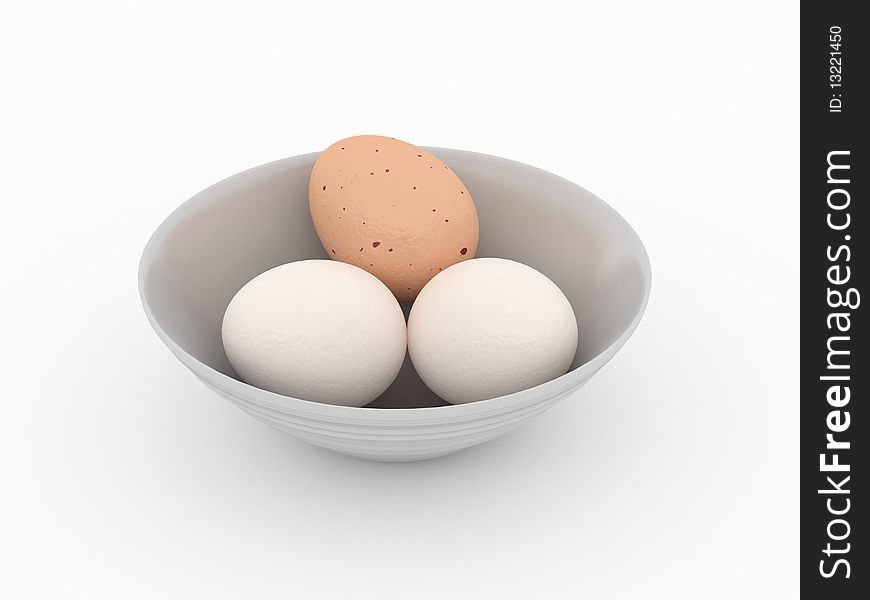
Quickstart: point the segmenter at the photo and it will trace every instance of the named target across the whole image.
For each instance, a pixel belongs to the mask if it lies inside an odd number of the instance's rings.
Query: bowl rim
[[[450,415],[461,418],[470,414],[477,415],[494,412],[502,412],[504,408],[522,404],[527,398],[551,398],[565,393],[583,384],[612,358],[635,332],[648,305],[652,284],[652,270],[647,250],[634,229],[622,215],[596,195],[575,183],[555,174],[522,162],[483,153],[449,148],[421,146],[438,157],[441,152],[474,156],[480,159],[506,163],[522,169],[535,171],[540,175],[558,179],[588,195],[590,199],[615,217],[631,234],[636,244],[644,283],[643,298],[632,320],[620,336],[593,358],[560,376],[533,387],[509,394],[469,403],[429,407],[403,408],[377,408],[344,406],[316,402],[270,392],[231,377],[204,363],[178,345],[162,327],[153,314],[145,290],[145,280],[161,245],[178,224],[199,210],[217,201],[215,191],[234,181],[305,164],[322,153],[318,151],[280,159],[250,168],[225,178],[200,191],[171,212],[152,233],[142,253],[138,268],[138,290],[143,309],[150,324],[161,340],[184,365],[210,385],[226,393],[245,398],[257,397],[256,402],[284,411],[306,416],[316,412],[325,417],[358,419],[377,416],[379,420],[406,420],[411,414],[424,418],[442,418]]]

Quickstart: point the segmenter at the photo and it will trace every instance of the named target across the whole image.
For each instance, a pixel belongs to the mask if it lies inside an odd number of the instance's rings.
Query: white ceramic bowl
[[[500,436],[574,392],[612,358],[637,327],[647,303],[652,279],[648,256],[637,235],[619,214],[591,193],[562,178],[530,166],[497,157],[450,149],[428,148],[462,178],[475,201],[480,221],[479,255],[509,258],[532,266],[551,278],[565,292],[577,316],[580,333],[576,357],[568,373],[531,389],[483,401],[455,406],[444,403],[423,385],[408,360],[394,384],[377,400],[363,409],[321,404],[271,393],[242,383],[229,365],[221,344],[222,315],[234,294],[251,278],[277,265],[296,260],[327,257],[311,223],[307,200],[308,178],[317,153],[280,160],[237,174],[203,191],[177,209],[157,229],[144,250],[139,269],[139,289],[146,315],[162,341],[205,385],[258,420],[317,445],[359,458],[388,461],[420,460],[445,455]]]

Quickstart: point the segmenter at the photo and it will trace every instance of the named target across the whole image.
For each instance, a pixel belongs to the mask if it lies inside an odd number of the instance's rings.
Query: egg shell
[[[333,144],[316,161],[309,180],[309,200],[312,219],[318,235],[330,258],[355,265],[370,272],[383,281],[400,301],[412,301],[430,279],[451,265],[473,258],[477,251],[479,235],[478,216],[470,193],[461,180],[439,159],[425,150],[393,138],[374,136],[355,136]]]
[[[406,329],[403,311],[397,301],[384,284],[367,272],[348,264],[326,260],[307,260],[285,264],[269,270],[251,280],[234,297],[226,310],[222,326],[223,345],[230,363],[245,382],[265,390],[305,400],[348,406],[364,406],[382,394],[394,380],[405,358]]]
[[[430,389],[446,401],[457,404],[483,400],[522,391],[563,375],[569,368],[577,349],[578,331],[576,317],[565,294],[547,277],[533,268],[514,261],[497,258],[480,258],[452,266],[433,278],[422,291],[411,308],[408,324],[408,348],[411,360],[418,374]]]

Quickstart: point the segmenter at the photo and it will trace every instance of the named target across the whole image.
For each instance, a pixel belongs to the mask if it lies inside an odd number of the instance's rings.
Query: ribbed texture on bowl
[[[527,396],[522,403],[509,407],[497,404],[490,410],[465,419],[409,419],[393,423],[349,419],[340,421],[327,417],[266,405],[257,401],[256,396],[233,393],[202,380],[206,386],[256,419],[279,430],[284,431],[315,445],[361,459],[384,461],[412,461],[439,457],[492,439],[505,433],[540,414],[555,403],[568,395],[585,382],[554,396],[542,393]],[[432,409],[405,409],[424,412]]]

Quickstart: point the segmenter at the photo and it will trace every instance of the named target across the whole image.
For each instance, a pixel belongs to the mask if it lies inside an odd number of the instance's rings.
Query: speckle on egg
[[[309,190],[311,214],[318,236],[325,247],[337,251],[329,256],[367,270],[382,280],[400,301],[412,301],[437,270],[474,257],[478,239],[478,219],[472,198],[460,179],[441,160],[422,149],[398,140],[376,136],[359,136],[342,140],[322,153],[312,169]],[[353,200],[338,194],[327,195],[329,188],[343,190],[344,185],[356,181],[356,185],[348,194]],[[429,214],[435,214],[451,227],[435,228]],[[387,251],[363,253],[366,247],[377,249],[383,244]],[[385,176],[376,177],[379,170]],[[445,168],[436,171],[438,164]]]

